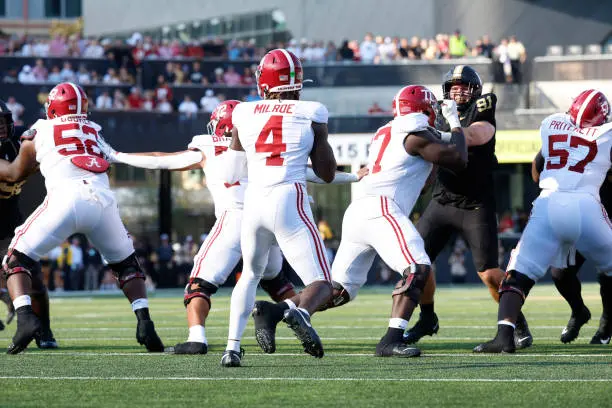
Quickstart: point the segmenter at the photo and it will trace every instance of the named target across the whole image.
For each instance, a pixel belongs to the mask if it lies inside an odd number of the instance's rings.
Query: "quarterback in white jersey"
[[[442,112],[452,126],[452,144],[444,143],[433,127],[436,116],[436,101],[433,93],[425,86],[406,86],[398,92],[393,102],[394,119],[378,130],[372,140],[368,160],[369,174],[362,181],[365,185],[363,197],[352,202],[345,213],[342,228],[342,239],[332,267],[334,295],[328,307],[335,307],[345,304],[356,297],[358,290],[366,281],[368,273],[377,253],[392,270],[401,275],[394,291],[392,311],[387,332],[376,347],[376,355],[383,357],[391,356],[408,357],[420,355],[420,351],[404,343],[403,336],[414,307],[418,304],[424,285],[431,270],[431,262],[425,250],[423,240],[408,217],[435,164],[452,169],[463,169],[467,163],[467,145],[460,126],[455,101],[443,101]]]
[[[567,114],[553,114],[542,122],[540,129],[542,147],[533,164],[532,171],[539,182],[542,191],[534,203],[528,223],[518,244],[512,252],[505,278],[500,288],[501,295],[498,316],[498,329],[496,337],[491,341],[478,345],[473,351],[491,353],[514,352],[513,332],[517,316],[531,288],[546,272],[549,266],[560,268],[566,266],[570,250],[574,247],[588,259],[592,260],[600,273],[612,277],[612,227],[607,214],[600,201],[599,191],[612,162],[612,123],[607,123],[610,112],[609,102],[600,91],[588,90],[581,93],[573,102]]]
[[[256,309],[256,338],[265,351],[272,352],[274,348],[273,339],[265,334],[273,334],[277,322],[283,318],[301,342],[306,352],[316,357],[323,357],[322,343],[310,322],[310,315],[329,300],[332,292],[329,264],[324,246],[316,228],[308,201],[305,184],[308,158],[312,160],[313,171],[326,182],[333,182],[336,164],[332,149],[327,140],[327,109],[320,103],[299,101],[303,72],[299,59],[287,50],[277,49],[269,52],[263,57],[256,72],[257,85],[263,101],[242,103],[233,111],[233,138],[228,153],[232,159],[227,162],[227,182],[234,183],[247,165],[249,183],[246,191],[241,241],[244,264],[243,273],[232,294],[228,343],[222,362],[223,366],[239,366],[241,359],[240,342],[249,315],[254,307],[257,284],[263,275],[269,250],[273,245],[278,244],[287,260],[306,286],[301,294],[264,310]],[[264,335],[258,318],[271,319]]]
[[[232,184],[225,182],[224,177],[226,153],[231,140],[232,120],[233,111],[241,102],[236,100],[223,101],[212,113],[207,134],[194,136],[186,151],[173,153],[154,152],[134,154],[111,152],[111,160],[143,168],[154,169],[187,170],[201,168],[205,171],[207,186],[211,193],[215,208],[216,221],[194,260],[194,265],[184,295],[184,301],[187,311],[189,334],[187,341],[174,346],[174,354],[206,354],[208,349],[207,340],[205,333],[205,323],[211,307],[211,297],[228,278],[239,262],[242,255],[240,243],[244,196],[247,183],[247,170]],[[277,302],[295,296],[294,286],[281,272],[283,258],[280,249],[276,244],[270,248],[267,262],[260,285]],[[361,176],[339,172],[333,181],[346,183],[359,180]],[[308,181],[322,182],[309,168],[307,176]]]
[[[47,195],[44,201],[24,223],[15,230],[15,234],[3,263],[9,291],[18,316],[17,330],[7,353],[16,354],[25,349],[41,326],[40,322],[31,305],[32,274],[37,273],[39,259],[74,233],[84,233],[107,261],[117,279],[119,285],[130,302],[138,320],[136,337],[138,342],[145,345],[149,351],[162,352],[164,347],[156,332],[150,316],[144,280],[145,276],[136,259],[132,241],[121,220],[114,195],[110,188],[106,171],[109,166],[104,152],[109,149],[100,134],[101,127],[87,119],[88,102],[85,92],[78,86],[70,82],[57,85],[49,94],[46,106],[47,119],[37,121],[22,137],[22,143],[18,157],[11,163],[0,160],[0,181],[22,181],[39,168],[45,179]]]

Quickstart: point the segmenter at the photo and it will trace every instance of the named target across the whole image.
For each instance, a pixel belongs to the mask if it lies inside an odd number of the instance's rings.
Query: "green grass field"
[[[229,369],[219,366],[226,339],[229,309],[229,291],[223,291],[215,297],[207,328],[209,355],[196,357],[146,353],[135,341],[135,318],[126,300],[118,296],[54,297],[51,301],[52,325],[61,349],[43,352],[34,347],[17,356],[0,355],[0,407],[45,407],[228,406],[338,407],[407,406],[505,406],[555,406],[612,407],[612,347],[587,344],[596,329],[601,309],[597,284],[583,285],[584,295],[594,317],[572,345],[560,344],[559,335],[569,316],[569,310],[552,285],[536,285],[524,309],[535,339],[531,348],[512,355],[482,355],[470,353],[473,346],[494,336],[497,309],[484,287],[439,288],[435,302],[441,326],[438,335],[421,341],[422,357],[413,359],[381,359],[373,356],[373,351],[386,326],[391,302],[390,288],[365,289],[354,303],[314,316],[313,322],[323,340],[327,355],[319,361],[303,353],[297,341],[286,327],[279,327],[277,354],[264,355],[255,343],[251,321],[246,329],[244,367]],[[185,340],[187,332],[180,291],[160,292],[151,295],[152,314],[161,337],[168,346]],[[6,347],[16,325],[12,324],[0,334],[0,345]]]

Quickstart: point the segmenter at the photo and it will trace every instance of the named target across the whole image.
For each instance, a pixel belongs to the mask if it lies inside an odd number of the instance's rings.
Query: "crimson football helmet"
[[[568,113],[573,124],[580,128],[599,126],[609,121],[610,107],[609,102],[603,93],[594,89],[590,89],[582,92],[574,99]]]
[[[268,52],[261,60],[255,73],[258,91],[260,97],[265,98],[266,93],[298,91],[302,89],[303,77],[303,71],[301,63],[298,57],[290,51],[283,49],[275,49]]]
[[[207,125],[208,134],[212,136],[217,136],[222,137],[233,130],[232,119],[232,113],[234,109],[241,101],[235,100],[228,100],[220,103],[211,114],[210,120]]]
[[[392,103],[393,113],[394,117],[401,116],[412,113],[425,113],[429,118],[429,125],[434,126],[436,115],[436,105],[437,101],[433,92],[427,87],[419,85],[411,85],[403,88],[397,93]]]
[[[57,85],[50,91],[45,106],[46,115],[49,120],[54,118],[72,114],[87,114],[88,110],[88,99],[86,93],[80,86],[70,82],[65,82]]]

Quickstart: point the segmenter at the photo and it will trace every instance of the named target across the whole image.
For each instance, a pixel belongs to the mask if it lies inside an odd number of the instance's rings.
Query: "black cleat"
[[[403,357],[401,358],[417,357],[421,355],[421,352],[418,348],[409,346],[408,344],[403,342],[385,343],[381,342],[377,344],[376,351],[376,356],[381,357]]]
[[[141,344],[145,346],[149,352],[164,352],[164,346],[161,340],[157,334],[154,325],[153,321],[149,320],[141,320],[138,321],[136,337],[139,344]]]
[[[474,353],[514,353],[516,349],[514,338],[512,333],[510,333],[511,327],[508,326],[503,329],[506,334],[501,336],[499,327],[498,332],[495,338],[489,342],[483,343],[475,347],[473,350]]]
[[[40,334],[35,336],[35,341],[39,349],[54,349],[58,348],[58,344],[50,328],[40,330]]]
[[[17,313],[18,314],[17,329],[11,344],[7,350],[7,354],[17,354],[26,349],[28,345],[41,330],[41,323],[40,321],[33,311],[31,306],[24,306],[19,309]]]
[[[255,326],[255,335],[257,342],[262,350],[266,353],[270,354],[276,351],[275,337],[276,327],[279,322],[283,319],[283,314],[282,310],[276,307],[273,303],[265,301],[256,301],[252,314]]]
[[[227,350],[223,353],[221,361],[221,366],[226,367],[241,367],[241,360],[244,355],[244,349],[240,348],[240,353],[232,350]]]
[[[1,291],[0,294],[0,301],[4,302],[6,305],[8,310],[7,315],[5,320],[7,325],[10,324],[13,319],[15,315],[15,309],[10,297],[8,293],[8,291]]]
[[[201,355],[207,354],[208,349],[207,344],[198,342],[188,342],[181,343],[174,345],[174,354],[188,354],[192,355],[199,354],[203,354]]]
[[[605,345],[610,344],[611,338],[612,336],[610,332],[606,333],[600,328],[591,339],[590,344],[597,345]]]
[[[580,330],[582,326],[588,322],[591,318],[591,314],[588,308],[585,306],[576,314],[572,313],[572,314],[566,326],[563,330],[560,339],[562,343],[569,343],[575,340],[579,335]]]
[[[310,316],[309,316],[298,309],[289,309],[284,312],[284,321],[293,331],[295,335],[301,342],[305,352],[317,358],[322,358],[324,354],[322,343],[317,333],[310,323]]]
[[[5,327],[4,323],[0,320],[0,331],[2,331],[6,328]]]
[[[530,347],[533,343],[533,337],[529,329],[528,324],[522,312],[520,312],[516,323],[516,327],[514,333],[514,338],[515,346],[517,350],[524,349]]]
[[[431,336],[437,333],[439,329],[439,323],[437,315],[434,312],[433,317],[426,316],[421,312],[419,316],[419,319],[415,325],[404,334],[404,341],[408,344],[412,344],[416,343],[423,337],[427,335]]]

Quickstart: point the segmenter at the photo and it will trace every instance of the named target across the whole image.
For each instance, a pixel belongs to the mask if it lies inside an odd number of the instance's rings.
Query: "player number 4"
[[[285,160],[281,157],[281,153],[286,152],[287,146],[282,140],[282,128],[283,116],[279,115],[273,115],[266,123],[261,131],[255,144],[255,151],[259,153],[271,153],[266,159],[266,166],[282,166]],[[269,144],[268,141],[271,133],[272,139]]]
[[[567,165],[569,156],[568,150],[562,147],[560,148],[555,148],[555,143],[566,143],[569,136],[566,134],[555,134],[549,136],[548,141],[549,159],[546,163],[546,170],[555,170],[563,168]],[[588,148],[588,152],[585,158],[573,165],[568,167],[569,171],[580,173],[584,173],[586,165],[595,159],[598,149],[596,142],[586,140],[578,136],[572,136],[569,140],[571,148],[576,148],[580,146],[584,146]],[[553,158],[559,159],[554,162],[550,161]]]

